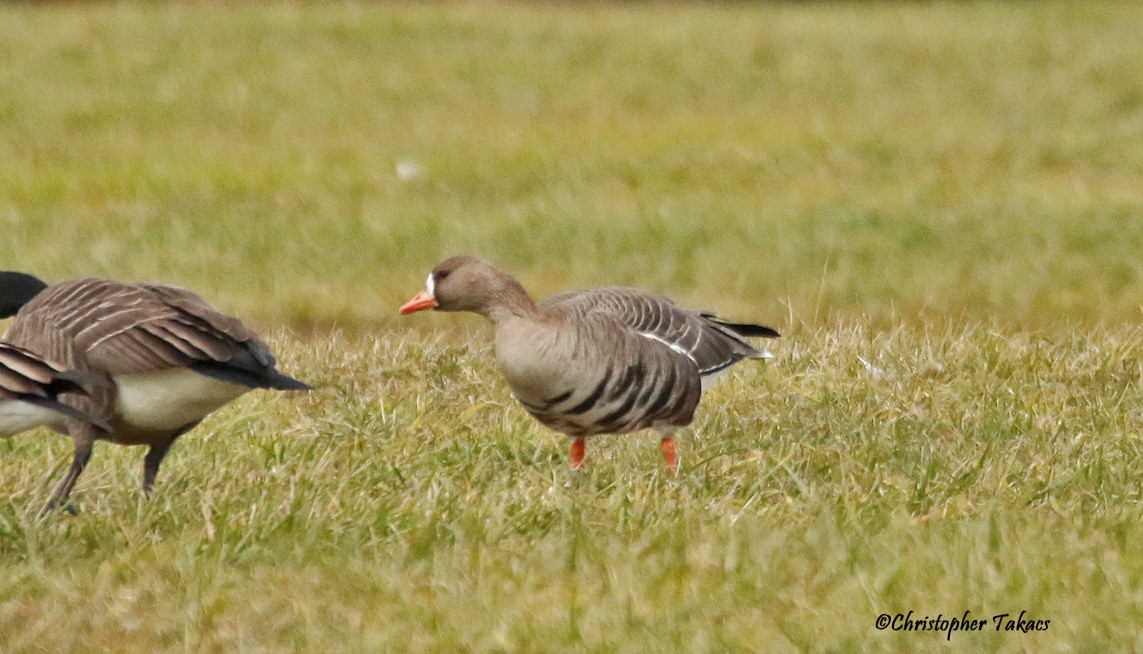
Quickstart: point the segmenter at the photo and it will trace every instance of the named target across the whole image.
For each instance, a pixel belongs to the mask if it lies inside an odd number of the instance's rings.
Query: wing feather
[[[723,322],[710,313],[683,308],[664,296],[634,288],[610,287],[599,289],[569,292],[555,296],[543,302],[542,306],[564,311],[581,320],[589,320],[596,315],[606,315],[643,337],[660,343],[695,362],[703,376],[715,373],[744,358],[768,358],[770,353],[753,347],[744,337],[751,336],[777,337],[778,333],[770,328],[759,325]]]
[[[189,366],[208,374],[248,385],[266,385],[282,388],[300,388],[306,386],[273,370],[276,362],[267,344],[238,319],[222,314],[197,295],[185,289],[157,284],[132,284],[103,279],[85,278],[54,284],[23,306],[5,339],[39,353],[70,368],[97,370],[108,375],[155,372]]]

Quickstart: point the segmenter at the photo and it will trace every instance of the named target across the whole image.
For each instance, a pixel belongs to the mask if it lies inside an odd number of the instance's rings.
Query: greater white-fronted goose
[[[743,337],[779,337],[778,332],[766,326],[725,322],[708,313],[681,308],[666,297],[635,288],[616,287],[568,292],[536,303],[516,279],[475,257],[465,255],[449,258],[431,271],[424,289],[399,309],[402,315],[428,309],[475,312],[489,318],[495,327],[495,349],[498,363],[513,392],[524,408],[546,426],[571,436],[570,465],[577,470],[583,463],[586,437],[606,433],[626,433],[651,427],[661,433],[661,448],[669,469],[677,470],[675,431],[689,424],[707,381],[741,359],[768,359],[771,355],[750,345]]]
[[[308,390],[312,387],[277,371],[268,345],[238,319],[222,314],[189,290],[164,285],[126,283],[104,279],[84,278],[47,286],[24,273],[0,273],[0,318],[16,315],[3,341],[34,352],[69,369],[76,369],[102,377],[108,383],[85,396],[70,396],[59,400],[88,415],[95,416],[111,428],[106,432],[83,420],[66,419],[57,426],[74,441],[75,452],[71,467],[48,503],[48,508],[64,503],[91,456],[93,442],[99,439],[126,445],[149,445],[144,461],[143,489],[149,495],[161,462],[175,440],[200,422],[208,414],[253,388]]]
[[[66,419],[74,419],[90,423],[104,431],[110,431],[110,426],[95,416],[89,415],[60,401],[60,395],[75,394],[88,395],[106,383],[100,376],[76,370],[66,371],[30,352],[0,341],[0,437],[13,435],[36,427],[54,424]]]

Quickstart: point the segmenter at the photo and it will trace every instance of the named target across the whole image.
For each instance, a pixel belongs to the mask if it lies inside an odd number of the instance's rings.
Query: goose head
[[[490,317],[502,310],[512,311],[518,308],[535,307],[530,298],[518,281],[479,258],[469,255],[458,255],[450,258],[437,265],[428,276],[424,289],[398,309],[402,315],[430,309],[445,311],[466,311],[478,313]]]

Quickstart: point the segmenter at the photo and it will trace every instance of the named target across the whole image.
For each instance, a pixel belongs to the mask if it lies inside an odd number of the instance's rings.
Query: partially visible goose
[[[98,417],[87,414],[60,401],[60,395],[73,394],[88,395],[107,384],[100,376],[76,370],[65,371],[31,352],[0,342],[0,437],[9,436],[37,427],[54,424],[69,418],[89,423],[104,431],[110,431],[110,426]]]
[[[605,433],[626,433],[651,427],[661,433],[661,450],[672,473],[677,470],[675,431],[689,424],[707,381],[741,359],[766,359],[772,355],[749,344],[743,337],[779,337],[778,331],[760,325],[723,322],[712,314],[681,308],[664,296],[633,288],[618,287],[568,292],[536,304],[517,280],[476,257],[464,255],[445,260],[429,274],[425,289],[400,308],[402,315],[428,309],[475,312],[489,318],[495,327],[495,350],[499,365],[518,401],[542,423],[573,438],[568,458],[573,469],[582,466],[587,436]]]
[[[28,274],[0,272],[0,318],[16,316],[3,340],[65,366],[97,375],[107,383],[87,396],[60,398],[71,407],[105,422],[111,428],[108,433],[88,422],[69,418],[56,425],[74,441],[75,452],[71,468],[48,502],[48,508],[64,503],[90,458],[94,441],[105,440],[120,444],[150,446],[144,460],[143,489],[149,495],[161,462],[176,439],[199,423],[208,414],[253,388],[308,390],[312,387],[275,370],[275,359],[264,341],[237,319],[220,313],[200,297],[182,288],[153,284],[135,284],[88,277],[48,286]]]

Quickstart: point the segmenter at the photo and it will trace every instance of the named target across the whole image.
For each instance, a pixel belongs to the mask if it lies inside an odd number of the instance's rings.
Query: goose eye
[[[436,277],[437,281],[445,279],[451,274],[451,270],[445,270],[437,272]]]

